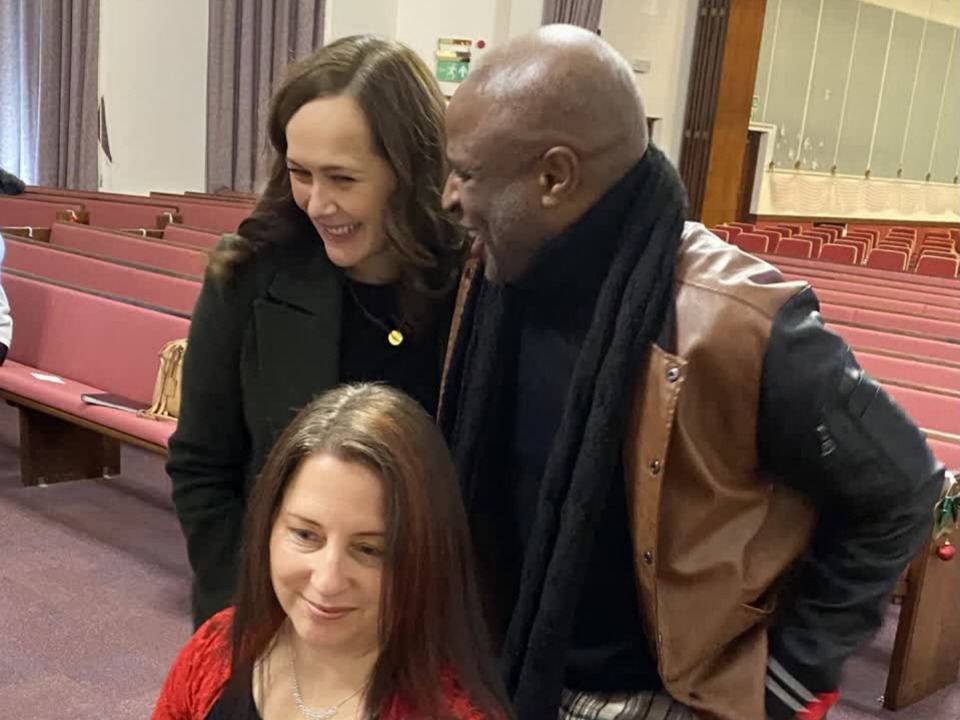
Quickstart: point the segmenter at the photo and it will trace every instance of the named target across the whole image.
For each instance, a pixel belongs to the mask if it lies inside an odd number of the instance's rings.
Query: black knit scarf
[[[598,297],[595,314],[574,369],[562,417],[542,478],[538,507],[516,596],[508,599],[508,625],[502,639],[504,677],[520,720],[556,720],[565,671],[565,653],[572,631],[575,612],[593,547],[593,529],[597,526],[609,492],[615,483],[635,382],[665,321],[672,298],[673,275],[686,211],[686,193],[674,168],[657,148],[650,146],[635,169],[636,183],[611,266]],[[501,449],[494,447],[494,428],[509,406],[501,391],[504,365],[513,349],[512,288],[487,282],[478,274],[465,305],[461,328],[451,361],[440,422],[452,448],[462,477],[464,497],[483,571],[495,578],[495,537],[481,529],[503,512],[506,504],[488,460]],[[495,595],[502,587],[488,589]]]

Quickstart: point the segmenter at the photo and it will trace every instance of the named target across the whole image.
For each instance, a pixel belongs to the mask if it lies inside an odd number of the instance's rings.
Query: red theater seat
[[[902,251],[876,248],[869,255],[866,262],[866,267],[885,270],[904,271],[907,265],[907,253]]]
[[[750,253],[767,253],[770,241],[768,236],[745,232],[740,233],[730,241],[744,251]]]
[[[813,246],[811,241],[803,238],[783,238],[777,245],[775,253],[779,255],[804,258],[812,258]]]
[[[829,262],[843,264],[856,265],[858,261],[859,249],[856,245],[838,242],[822,246],[820,252],[819,259]]]
[[[951,278],[958,277],[958,267],[960,263],[956,257],[940,257],[930,254],[926,254],[921,256],[914,271],[919,274]]]

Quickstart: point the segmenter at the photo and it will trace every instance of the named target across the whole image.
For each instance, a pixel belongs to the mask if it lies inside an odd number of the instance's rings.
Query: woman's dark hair
[[[443,296],[456,285],[464,255],[464,239],[453,220],[441,211],[441,198],[447,175],[444,121],[445,101],[427,66],[412,49],[400,43],[368,35],[346,37],[326,45],[307,58],[291,65],[282,85],[271,100],[268,124],[269,141],[275,156],[268,181],[251,216],[241,224],[236,235],[212,252],[209,271],[221,278],[261,247],[301,235],[320,239],[310,220],[294,203],[286,161],[288,122],[302,106],[315,99],[342,95],[355,99],[368,121],[374,150],[388,162],[397,178],[396,188],[389,199],[385,222],[387,239],[400,258],[402,299]]]
[[[246,517],[232,633],[230,694],[239,707],[249,704],[250,681],[257,661],[269,650],[286,617],[273,588],[271,578],[269,540],[288,487],[307,457],[328,454],[344,461],[361,463],[383,480],[386,545],[379,634],[381,651],[371,676],[364,717],[383,713],[397,697],[416,717],[445,718],[444,708],[439,705],[441,677],[451,673],[476,708],[489,718],[508,718],[509,706],[493,656],[476,585],[469,533],[453,461],[439,429],[426,411],[402,392],[377,384],[344,385],[326,393],[303,409],[278,439],[253,490]]]

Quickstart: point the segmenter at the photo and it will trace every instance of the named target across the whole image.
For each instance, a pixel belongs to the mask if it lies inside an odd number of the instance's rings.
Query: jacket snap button
[[[671,367],[667,370],[666,377],[669,383],[673,383],[677,381],[680,376],[680,372],[679,368],[675,367]]]
[[[653,562],[653,553],[648,550],[644,552],[643,557],[644,561],[647,565],[651,565]]]
[[[649,466],[650,472],[654,475],[660,474],[661,467],[661,463],[659,459],[655,459],[650,462]]]

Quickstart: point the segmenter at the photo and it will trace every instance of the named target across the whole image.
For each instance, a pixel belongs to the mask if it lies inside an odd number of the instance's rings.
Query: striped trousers
[[[697,720],[691,709],[672,698],[664,692],[647,692],[636,694],[613,694],[579,693],[564,690],[562,698],[559,720]]]

